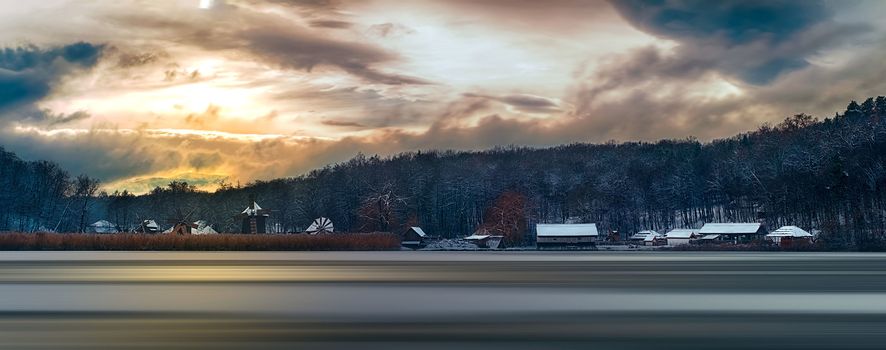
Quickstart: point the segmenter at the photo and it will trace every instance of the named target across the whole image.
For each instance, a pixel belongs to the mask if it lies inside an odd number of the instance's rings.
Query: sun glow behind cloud
[[[788,40],[747,40],[742,28],[719,28],[724,23],[677,23],[688,32],[673,32],[669,23],[653,22],[669,9],[652,6],[635,9],[626,3],[617,8],[606,2],[572,0],[489,2],[455,0],[411,2],[384,0],[361,2],[227,0],[159,1],[78,2],[49,0],[0,11],[0,41],[34,43],[27,51],[49,57],[42,66],[10,71],[41,95],[0,113],[0,146],[35,159],[48,159],[98,177],[117,188],[167,179],[227,176],[244,181],[298,175],[325,164],[346,160],[358,152],[386,154],[428,148],[476,149],[511,144],[544,146],[568,142],[728,136],[797,112],[830,115],[848,100],[882,92],[886,86],[869,67],[883,67],[867,61],[882,56],[881,47],[847,49],[841,43],[859,30],[834,21],[850,17],[854,25],[872,20],[862,16],[876,11],[854,11],[853,16],[817,17],[806,27],[784,29]],[[82,40],[103,53],[97,61],[58,58],[53,48]],[[816,98],[820,81],[836,81],[825,98]],[[704,11],[730,11],[729,2]],[[800,2],[790,13],[806,9]],[[79,164],[109,164],[90,168]],[[797,107],[796,101],[813,101]]]

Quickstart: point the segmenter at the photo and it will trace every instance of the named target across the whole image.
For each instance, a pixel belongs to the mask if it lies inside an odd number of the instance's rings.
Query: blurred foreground
[[[883,348],[886,335],[886,254],[792,253],[664,253],[411,252],[247,253],[144,252],[1,252],[0,261],[0,348],[21,349],[181,348],[236,349],[279,348],[362,349],[552,349],[640,349]]]

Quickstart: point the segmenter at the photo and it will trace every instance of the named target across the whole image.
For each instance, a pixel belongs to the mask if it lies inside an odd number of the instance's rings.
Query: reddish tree
[[[506,191],[501,194],[490,207],[487,208],[484,214],[484,221],[480,228],[493,235],[500,235],[504,236],[503,242],[507,245],[519,245],[523,244],[527,225],[527,218],[528,200],[523,194],[512,191]]]

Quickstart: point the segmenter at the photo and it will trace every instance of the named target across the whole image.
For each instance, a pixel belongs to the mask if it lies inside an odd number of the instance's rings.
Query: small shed
[[[701,235],[697,229],[675,229],[666,233],[667,245],[672,246],[676,246],[680,245],[689,244],[693,240],[699,239]]]
[[[719,235],[721,240],[736,242],[746,242],[761,238],[767,233],[765,227],[759,223],[707,223],[699,231],[700,234],[705,235]]]
[[[654,234],[648,234],[644,240],[644,245],[649,246],[657,246],[666,245],[667,241],[664,235],[658,234],[657,232]]]
[[[655,237],[660,235],[659,233],[653,230],[643,230],[632,235],[627,239],[632,243],[642,245],[646,242],[648,237]]]
[[[104,220],[101,220],[89,225],[90,232],[103,234],[118,233],[119,231],[116,226],[112,223],[108,221]]]
[[[796,226],[784,226],[766,235],[765,238],[780,246],[785,247],[798,244],[811,244],[813,240],[813,235],[810,233]]]
[[[500,235],[478,234],[476,232],[475,234],[465,237],[464,240],[471,243],[475,244],[478,248],[498,249],[501,244],[502,240],[505,237]]]
[[[147,234],[160,233],[161,231],[160,226],[153,220],[144,220],[139,226],[136,231],[140,233],[149,233]]]
[[[420,227],[410,227],[405,233],[401,242],[401,244],[405,247],[416,249],[425,246],[429,237]]]
[[[591,223],[589,224],[537,224],[536,229],[536,241],[537,249],[554,248],[580,248],[595,247],[595,242],[599,234],[597,229],[596,224]]]

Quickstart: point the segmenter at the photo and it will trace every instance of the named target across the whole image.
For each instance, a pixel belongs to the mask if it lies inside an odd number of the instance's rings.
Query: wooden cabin
[[[417,249],[425,246],[429,237],[420,227],[411,227],[403,234],[403,240],[401,241],[401,245],[408,248]]]
[[[736,243],[743,243],[761,239],[767,234],[765,227],[759,223],[707,223],[698,231],[701,235],[705,236],[718,235],[719,240]]]
[[[596,224],[540,224],[536,225],[536,245],[537,249],[576,249],[595,248],[598,235]]]
[[[813,243],[813,235],[810,233],[796,226],[784,226],[766,235],[766,239],[782,247],[789,247],[793,245],[807,245]]]
[[[500,235],[492,235],[488,233],[485,229],[480,229],[473,234],[462,239],[468,242],[474,244],[479,248],[498,249],[501,245],[504,236]]]
[[[666,237],[668,247],[669,246],[677,246],[687,244],[702,237],[702,236],[697,229],[675,229],[666,233],[665,237]]]

